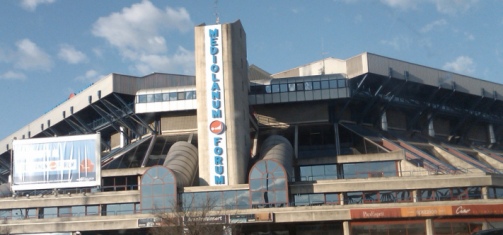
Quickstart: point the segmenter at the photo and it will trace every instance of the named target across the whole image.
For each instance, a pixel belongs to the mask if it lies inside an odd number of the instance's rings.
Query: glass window
[[[90,205],[92,206],[87,206],[87,210],[86,215],[99,215],[99,210],[97,205]]]
[[[294,195],[294,202],[296,206],[301,206],[308,205],[309,203],[309,194],[296,194],[298,195]]]
[[[250,178],[260,178],[262,173],[261,173],[257,167],[255,168],[251,171]]]
[[[324,173],[325,166],[321,165],[314,165],[316,166],[312,166],[313,178],[313,179],[317,180],[318,179],[324,179],[325,177],[325,171]]]
[[[299,91],[303,91],[304,89],[304,83],[300,82],[298,83],[296,83],[296,90]]]
[[[149,103],[154,102],[154,95],[152,94],[148,94],[147,97],[147,102]]]
[[[146,103],[147,101],[147,95],[139,95],[138,98],[138,103]]]
[[[345,193],[345,200],[346,204],[359,204],[363,202],[363,197],[362,192],[349,192]]]
[[[329,89],[329,82],[326,80],[322,81],[321,82],[321,89]]]
[[[163,93],[162,96],[163,101],[169,101],[169,93]]]
[[[278,84],[274,84],[273,86],[272,84],[272,93],[279,93],[280,91],[279,85]]]
[[[241,191],[237,191],[236,197],[237,195],[237,201],[238,209],[245,209],[250,208],[249,190],[243,190]]]
[[[176,101],[178,96],[176,92],[172,92],[170,93],[169,94],[169,100],[172,101]]]
[[[288,85],[286,84],[280,84],[280,92],[288,92]]]
[[[291,92],[295,91],[295,85],[296,87],[295,83],[289,83],[288,86],[288,91]]]
[[[59,207],[58,209],[58,213],[59,217],[70,217],[72,216],[71,207]]]
[[[330,80],[329,83],[330,88],[332,89],[337,88],[337,80]]]
[[[324,204],[324,194],[311,194],[310,197],[310,204],[313,205],[320,205]]]
[[[186,91],[186,99],[196,99],[196,95],[195,91]]]
[[[251,85],[250,88],[250,94],[262,94],[263,92],[263,86],[253,85]]]
[[[325,196],[326,200],[325,198],[327,204],[339,204],[339,195],[334,193],[335,194],[326,194]]]
[[[311,181],[312,179],[312,171],[311,173],[312,167],[310,166],[301,166],[300,169],[300,173],[301,181]]]
[[[10,219],[11,217],[12,210],[0,210],[0,219]]]
[[[344,176],[345,179],[354,178],[362,178],[377,177],[396,176],[398,173],[396,169],[396,165],[394,161],[386,161],[384,162],[373,162],[357,163],[353,163],[343,164]]]
[[[116,214],[134,214],[134,204],[132,203],[126,203],[124,204],[119,204],[119,209]],[[164,202],[162,205],[164,206]]]
[[[164,210],[172,208],[173,205],[176,204],[176,183],[174,178],[171,172],[166,167],[162,166],[154,166],[145,172],[142,178],[141,185],[141,208],[144,213],[148,213],[154,210]],[[129,205],[124,205],[122,209],[126,210],[128,212],[120,212],[123,213],[135,213],[133,204]]]
[[[271,93],[271,86],[270,85],[266,85],[265,88],[266,93]]]
[[[251,194],[252,204],[256,205],[259,204],[263,204],[264,202],[264,197],[263,197],[265,193],[266,192],[258,191],[252,191]]]
[[[224,191],[223,194],[224,205],[223,205],[225,209],[233,209],[237,208],[236,193],[236,191]]]
[[[261,180],[259,179],[251,179],[250,182],[250,189],[256,190],[260,190],[262,189],[261,186]]]
[[[178,92],[177,95],[177,100],[185,100],[185,92]]]
[[[29,218],[36,218],[38,217],[37,213],[37,209],[35,208],[29,208],[27,209],[26,210],[26,217]]]
[[[206,205],[203,204],[204,207],[210,207],[209,209],[221,210],[223,207],[224,200],[222,196],[222,192],[218,191],[220,192],[209,192],[208,195],[208,203],[206,203]]]
[[[120,204],[110,204],[106,205],[106,215],[117,215],[120,210]]]
[[[344,79],[339,79],[338,81],[337,79],[338,87],[338,88],[342,88],[346,87],[346,80]]]
[[[15,220],[20,220],[25,219],[25,212],[26,214],[25,209],[12,209],[12,219]]]
[[[253,166],[250,175],[250,188],[249,192],[252,200],[252,205],[255,207],[272,207],[285,206],[288,202],[287,181],[286,175],[282,166],[275,161],[271,160],[261,160]]]
[[[276,199],[276,203],[286,203],[288,202],[288,198],[287,194],[285,190],[278,190],[276,191],[275,192],[276,196],[275,201]]]
[[[43,214],[42,218],[56,218],[58,214],[57,207],[46,207],[48,208],[43,208],[43,213],[41,214]]]
[[[329,165],[324,165],[325,177],[325,179],[336,179],[337,177],[337,165],[333,164]]]
[[[312,84],[313,90],[319,90],[321,87],[320,81],[313,81]]]
[[[312,90],[313,89],[312,84],[313,83],[309,81],[305,81],[307,82],[304,82],[304,89],[307,90]]]
[[[364,195],[364,199],[366,203],[373,203],[378,201],[378,193],[376,192],[366,192],[362,195]]]
[[[71,209],[72,214],[74,217],[77,216],[84,216],[86,215],[85,210],[85,206],[73,206]]]
[[[283,177],[279,178],[271,179],[270,181],[275,183],[271,186],[270,185],[270,189],[279,190],[285,190],[287,186],[286,185],[286,177]]]
[[[154,102],[161,102],[162,100],[162,93],[156,93],[158,94],[154,94]]]

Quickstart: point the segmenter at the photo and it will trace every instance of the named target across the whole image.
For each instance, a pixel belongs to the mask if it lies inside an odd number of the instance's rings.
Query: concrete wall
[[[197,119],[196,112],[192,111],[188,111],[186,112],[172,112],[164,114],[161,118],[161,130],[162,134],[176,131],[187,130],[197,130]]]
[[[270,126],[290,124],[310,123],[329,122],[329,113],[328,104],[324,102],[311,102],[309,103],[298,103],[295,105],[295,109],[291,109],[291,105],[285,104],[274,104],[270,105],[258,106],[254,107],[254,113],[256,117],[258,122],[263,125]]]

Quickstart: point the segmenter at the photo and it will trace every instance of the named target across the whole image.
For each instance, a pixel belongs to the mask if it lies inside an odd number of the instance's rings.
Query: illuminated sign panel
[[[100,161],[100,134],[46,138],[38,138],[22,140],[15,140],[13,143],[13,167],[12,188],[14,191],[23,190],[46,189],[77,187],[88,187],[100,185],[101,181],[100,174],[101,170]]]
[[[206,98],[208,127],[209,131],[208,134],[209,152],[209,164],[210,180],[209,185],[228,185],[227,170],[227,154],[226,141],[225,108],[224,85],[223,81],[224,77],[222,55],[222,36],[221,25],[204,26],[206,52],[205,50],[206,78],[206,86],[207,94]]]

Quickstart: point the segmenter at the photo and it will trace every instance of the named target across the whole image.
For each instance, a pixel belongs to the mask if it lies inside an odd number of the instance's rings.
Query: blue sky
[[[194,74],[194,53],[193,26],[203,23],[215,23],[217,11],[221,23],[230,22],[240,19],[247,33],[248,61],[271,73],[275,73],[327,57],[346,59],[363,52],[369,52],[499,83],[503,83],[503,0],[306,0],[262,0],[246,1],[224,0],[174,0],[170,1],[154,0],[91,0],[81,1],[59,0],[7,0],[0,3],[0,140],[14,132],[66,100],[71,93],[78,92],[108,73],[117,73],[141,76],[154,72]]]

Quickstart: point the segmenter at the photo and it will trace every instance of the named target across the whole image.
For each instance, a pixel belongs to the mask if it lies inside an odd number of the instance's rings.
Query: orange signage
[[[426,206],[422,207],[407,207],[401,208],[401,213],[402,217],[426,217],[435,216],[448,215],[452,215],[452,206]]]
[[[503,214],[503,203],[498,205],[470,205],[448,206],[419,206],[413,207],[391,208],[360,209],[350,209],[351,218],[356,219],[386,218],[415,217],[453,216],[474,215],[499,215]]]
[[[382,209],[354,209],[350,210],[351,218],[365,219],[374,218],[384,218],[397,217],[401,217],[401,212],[399,208],[384,208]]]
[[[452,207],[453,215],[490,215],[492,214],[499,215],[503,214],[503,205],[461,205],[459,206],[454,206]]]

